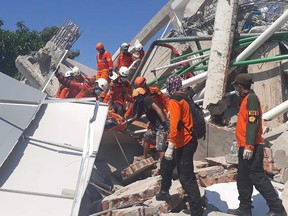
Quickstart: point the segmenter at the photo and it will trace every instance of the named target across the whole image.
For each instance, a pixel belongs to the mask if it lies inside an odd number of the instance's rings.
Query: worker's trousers
[[[239,208],[244,209],[252,209],[252,203],[251,198],[253,191],[253,185],[265,199],[271,211],[279,212],[284,210],[282,203],[264,170],[263,166],[264,152],[264,146],[261,144],[255,145],[255,146],[252,158],[249,160],[243,159],[243,155],[244,147],[239,147],[238,160],[239,158],[238,169],[237,186],[239,194],[238,198],[240,202]]]
[[[175,150],[175,156],[176,164],[179,176],[179,179],[182,186],[188,196],[188,200],[190,207],[191,215],[195,216],[199,216],[203,214],[203,210],[202,205],[200,193],[196,178],[194,171],[193,156],[196,151],[198,144],[197,140],[192,139],[192,140],[182,147]]]

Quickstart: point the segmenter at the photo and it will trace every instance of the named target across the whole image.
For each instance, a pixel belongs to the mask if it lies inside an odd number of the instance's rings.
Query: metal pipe
[[[192,61],[206,57],[210,55],[211,54],[206,54],[204,55],[198,56],[194,58],[185,59],[185,60],[174,63],[160,67],[156,68],[153,70],[151,70],[151,72],[153,71],[157,71],[163,69],[173,67],[179,65],[183,63]]]
[[[177,62],[177,61],[182,59],[185,58],[192,56],[190,55],[200,54],[207,51],[210,51],[211,48],[207,48],[200,50],[186,54],[176,57],[171,60],[171,62]]]
[[[201,73],[186,80],[183,80],[182,83],[183,88],[185,88],[194,84],[201,82],[205,80],[207,75],[207,72],[202,72],[204,73]],[[167,90],[166,88],[160,91],[164,92],[163,93],[167,94]]]
[[[284,102],[275,107],[263,114],[262,118],[264,119],[262,120],[269,121],[288,111],[288,100]]]
[[[48,79],[46,83],[42,89],[41,91],[43,92],[47,89],[46,88],[50,82],[50,81],[54,75],[57,69],[59,69],[60,65],[66,56],[69,50],[66,50],[61,58],[58,63],[55,70],[54,70]]]
[[[154,48],[153,49],[150,55],[151,55],[149,62],[146,64],[146,61],[145,64],[147,65],[146,68],[142,74],[142,76],[144,76],[146,71],[146,70],[150,64],[158,48],[158,47]],[[160,38],[163,38],[167,31],[167,30],[171,23],[171,21],[170,19],[164,30]],[[134,83],[131,82],[133,87]]]
[[[134,83],[134,81],[138,75],[139,75],[151,53],[154,47],[155,46],[162,43],[168,43],[179,42],[196,41],[203,41],[212,40],[212,36],[206,36],[200,37],[196,36],[192,36],[190,37],[186,37],[168,38],[164,38],[153,41],[150,46],[146,54],[142,60],[140,64],[134,74],[130,82],[130,83]]]
[[[253,52],[255,51],[267,40],[283,25],[285,24],[285,23],[288,19],[288,10],[287,10],[269,27],[255,40],[239,55],[237,56],[236,60],[237,62],[240,61],[244,60],[250,57]]]

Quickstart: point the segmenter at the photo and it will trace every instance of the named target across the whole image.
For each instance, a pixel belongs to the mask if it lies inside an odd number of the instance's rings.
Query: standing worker
[[[96,49],[98,52],[96,55],[97,71],[96,76],[96,80],[100,79],[98,78],[103,78],[107,80],[108,84],[109,82],[109,75],[112,75],[113,73],[113,64],[111,54],[107,51],[106,51],[102,42],[100,42],[96,44]]]
[[[241,98],[241,103],[236,126],[236,133],[237,145],[239,149],[238,154],[238,168],[237,187],[239,194],[238,198],[240,202],[238,209],[228,209],[227,213],[235,215],[252,215],[251,209],[253,208],[251,199],[253,191],[253,185],[257,189],[267,202],[270,210],[265,216],[285,216],[287,215],[283,205],[269,179],[265,173],[263,166],[264,150],[264,143],[262,137],[262,113],[259,99],[251,88],[252,78],[249,74],[243,73],[237,75],[232,83]]]
[[[185,94],[182,89],[182,81],[180,76],[176,74],[172,74],[166,81],[167,92],[171,96],[169,101],[170,121],[170,133],[168,137],[168,147],[165,153],[165,158],[172,161],[174,149],[175,150],[174,154],[180,182],[183,188],[188,196],[188,203],[189,201],[191,215],[196,216],[203,216],[203,210],[201,198],[199,189],[194,171],[193,156],[196,151],[198,144],[197,138],[193,136],[190,132],[193,127],[193,119],[192,115],[190,111],[190,107],[189,103],[185,98]],[[171,181],[171,179],[162,179],[162,185],[164,181]],[[161,191],[164,189],[162,187],[160,193],[170,193],[167,191]],[[165,182],[165,186],[169,186],[169,182]],[[163,167],[162,163],[160,171]],[[165,163],[165,160],[162,161]]]
[[[108,103],[109,105],[114,111],[116,113],[123,117],[125,112],[126,112],[126,102],[128,102],[133,103],[134,101],[131,95],[132,95],[132,89],[130,83],[128,79],[129,72],[127,67],[121,67],[119,71],[119,75],[118,75],[117,79],[114,80],[110,82],[109,86],[109,90],[103,101],[104,103]]]
[[[121,67],[124,66],[128,68],[130,67],[130,66],[133,62],[133,57],[132,55],[128,50],[130,46],[128,43],[122,43],[120,47],[120,53],[116,63],[116,69],[114,69],[118,72]]]

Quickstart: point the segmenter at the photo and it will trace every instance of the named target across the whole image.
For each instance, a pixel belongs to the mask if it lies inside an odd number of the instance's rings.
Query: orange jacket
[[[126,101],[133,103],[134,101],[132,97],[131,98],[132,93],[132,89],[129,81],[127,80],[126,82],[122,83],[119,76],[116,80],[110,82],[109,87],[110,88],[103,102],[106,103],[108,103],[111,97],[112,103],[112,104],[115,102],[120,102],[118,103],[122,104],[123,108],[126,109]]]
[[[163,93],[161,91],[158,87],[149,87],[148,91],[147,92],[147,96],[149,96],[154,99],[157,103],[163,110],[165,113],[166,114],[168,113],[169,101],[168,97]],[[131,115],[133,110],[133,106],[130,106],[126,112],[124,116],[127,117],[132,117],[129,115]]]
[[[57,77],[59,82],[66,87],[71,89],[72,91],[76,91],[80,92],[74,97],[77,98],[88,97],[92,97],[93,95],[93,91],[94,87],[89,85],[85,82],[81,83],[75,81],[71,81],[69,80],[61,74],[58,74]]]
[[[133,57],[131,53],[120,53],[116,63],[116,68],[119,69],[120,69],[120,67],[124,66],[129,68],[129,67],[133,62]]]
[[[66,87],[64,85],[60,85],[58,88],[55,96],[56,98],[60,98],[60,97],[62,90]]]
[[[105,53],[97,53],[96,55],[97,69],[100,70],[106,69],[109,70],[113,70],[113,64],[111,54],[107,51],[103,52]]]
[[[147,91],[147,95],[154,99],[160,106],[166,114],[168,113],[169,101],[168,97],[163,93],[161,91],[158,87],[149,87],[149,90]]]
[[[244,148],[253,150],[256,143],[257,144],[262,144],[264,143],[261,134],[262,136],[262,113],[259,100],[257,96],[255,94],[253,90],[250,90],[250,93],[244,97],[241,103],[236,126],[236,135],[237,143],[238,147],[246,147]]]
[[[192,138],[191,134],[190,133],[191,129],[193,126],[193,121],[192,116],[190,111],[190,107],[188,103],[185,99],[178,101],[174,99],[170,99],[169,101],[170,121],[170,133],[168,139],[168,141],[170,141],[174,143],[176,149],[180,148],[187,144]],[[189,129],[189,131],[188,131],[182,126],[180,130],[178,131],[177,127],[179,120],[183,120],[182,121],[187,129]]]
[[[73,89],[65,87],[61,92],[60,94],[60,98],[75,98],[76,96],[79,92],[79,90],[75,89]]]

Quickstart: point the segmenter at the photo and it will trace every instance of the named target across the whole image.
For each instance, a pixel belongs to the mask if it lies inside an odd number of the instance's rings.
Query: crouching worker
[[[169,122],[162,108],[150,97],[146,96],[146,91],[141,87],[134,90],[132,95],[135,101],[133,105],[133,109],[135,110],[136,114],[132,119],[133,119],[130,123],[134,120],[138,119],[145,113],[149,123],[148,129],[147,131],[142,139],[143,153],[143,159],[147,158],[149,153],[150,148],[150,144],[152,141],[156,141],[156,149],[159,153],[160,160],[164,155],[166,147],[166,142],[167,134],[169,127]]]
[[[202,202],[199,189],[194,171],[193,157],[198,145],[197,139],[190,133],[193,126],[193,120],[189,104],[185,98],[184,92],[182,90],[182,81],[179,75],[173,74],[166,81],[167,91],[171,97],[169,101],[170,121],[170,132],[168,138],[168,147],[165,153],[165,159],[172,160],[174,155],[181,185],[188,196],[188,200],[190,207],[191,215],[195,216],[199,216],[203,214]],[[167,166],[167,160],[162,160],[161,162],[160,173],[162,177],[161,190],[159,194],[155,197],[159,199],[164,198],[169,198],[169,190],[171,183],[171,178],[165,177],[171,175],[171,167]],[[182,124],[178,123],[182,120]]]
[[[96,81],[94,80],[96,79],[92,76],[87,76],[84,82],[79,82],[71,80],[70,80],[56,70],[55,75],[60,83],[66,87],[71,89],[72,90],[77,90],[80,92],[74,97],[77,98],[89,97],[93,97],[95,96],[97,100],[98,98],[102,91],[104,91],[108,89],[108,84],[106,80],[102,78],[101,78]]]

